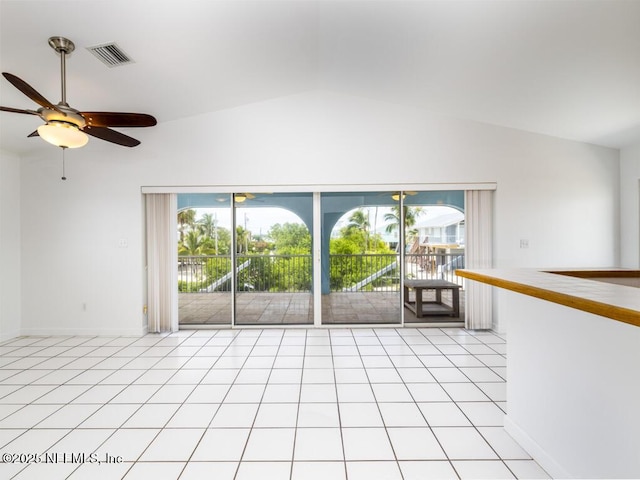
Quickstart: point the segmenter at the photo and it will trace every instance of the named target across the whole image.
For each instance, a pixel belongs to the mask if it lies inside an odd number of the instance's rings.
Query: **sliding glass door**
[[[404,249],[405,253],[404,270],[404,299],[405,303],[404,318],[405,324],[440,324],[461,322],[464,318],[464,282],[455,275],[455,269],[464,267],[464,241],[465,237],[464,196],[462,191],[403,191],[403,197]]]
[[[224,194],[178,194],[178,288],[179,324],[184,327],[199,325],[232,325],[232,272],[231,266],[232,238],[231,195]]]
[[[464,283],[454,275],[455,269],[464,267],[464,197],[462,191],[373,191],[369,192],[325,192],[273,193],[255,192],[178,194],[178,278],[179,322],[181,326],[285,325],[336,324],[386,324],[450,322],[464,318]],[[460,288],[445,284],[434,291],[434,280],[460,284]],[[314,294],[319,292],[318,315],[314,315]],[[459,299],[459,308],[454,309],[454,291]],[[314,218],[319,231],[314,233]]]
[[[313,323],[313,302],[312,287],[313,279],[312,256],[313,216],[313,193],[247,193],[234,193],[235,245],[236,281],[235,296],[235,325],[304,325]]]
[[[321,251],[322,273],[322,324],[401,324],[400,291],[400,263],[401,229],[398,216],[394,213],[399,206],[399,196],[393,192],[325,193],[321,194],[321,218],[322,228]]]

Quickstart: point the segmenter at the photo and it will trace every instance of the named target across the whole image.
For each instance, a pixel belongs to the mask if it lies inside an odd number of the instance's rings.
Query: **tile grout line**
[[[440,440],[437,436],[433,431],[432,427],[425,416],[421,409],[419,408],[418,403],[410,389],[408,388],[404,379],[398,370],[396,365],[391,359],[391,363],[394,369],[402,381],[402,385],[406,388],[414,403],[418,409],[431,433],[445,456],[446,459],[451,467],[459,478],[461,478],[454,466],[448,454],[442,445]],[[403,340],[408,348],[415,354],[415,352],[411,346],[407,343],[405,338],[399,335]],[[438,380],[434,377],[436,383],[440,386]],[[383,349],[387,351],[385,347],[381,342]],[[416,356],[421,363],[423,363],[417,355]],[[425,338],[433,345],[427,337],[423,337]],[[428,371],[428,368],[423,364],[425,369]],[[446,390],[442,389],[448,394]]]
[[[394,456],[395,464],[402,479],[404,479],[404,475],[401,469],[399,461],[385,421],[380,407],[378,398],[372,384],[366,366],[363,361],[366,378],[367,376],[368,383],[373,395],[378,412],[382,421],[383,427],[388,441]],[[382,344],[378,335],[374,327],[372,330],[375,337],[382,347],[386,354],[386,350]],[[358,350],[360,357],[362,358],[360,350],[360,346],[356,343],[356,347]],[[386,356],[389,360],[391,364],[393,364],[387,352]]]
[[[250,441],[252,433],[254,429],[256,420],[260,410],[268,382],[268,378],[264,386],[260,401],[258,403],[258,407],[254,416],[251,427],[249,427],[249,432],[235,472],[233,478],[236,479],[240,470],[245,453]],[[256,341],[253,345],[244,362],[238,373],[238,377],[239,376],[246,363],[257,343],[264,333],[264,329],[261,329]],[[282,342],[282,338],[284,338],[284,331],[277,350],[279,351]],[[268,377],[269,379],[273,371],[273,364]],[[232,386],[235,384],[235,379],[234,382],[231,386],[229,390],[230,391]],[[221,406],[224,402],[224,398],[221,404]],[[236,378],[237,381],[237,375]]]
[[[333,338],[329,330],[329,340],[334,381],[335,392],[336,396],[336,407],[338,418],[338,426],[340,434],[340,438],[342,451],[342,463],[345,476],[345,480],[348,480],[348,473],[345,447],[342,422],[342,416],[340,406],[340,398],[338,392],[338,387],[333,348]],[[353,338],[355,345],[355,340],[352,329],[347,330],[351,333],[349,338]]]
[[[308,344],[308,330],[304,335],[305,340],[302,358],[302,363],[299,384],[298,395],[298,399],[296,413],[296,419],[295,426],[292,452],[291,457],[291,464],[289,472],[289,479],[291,480],[293,477],[293,473],[295,458],[295,449],[297,437],[298,429],[298,424],[300,416],[300,408],[302,396],[302,389],[304,374],[304,367],[306,359],[306,352]]]
[[[517,476],[506,463],[504,459],[502,457],[496,450],[492,444],[488,441],[479,429],[475,424],[474,422],[471,422],[465,412],[460,409],[465,416],[470,422],[472,426],[475,430],[496,455],[500,461],[511,474],[517,479]],[[485,394],[491,401],[491,403],[496,403],[489,396]],[[478,388],[475,384],[476,383],[472,381],[471,383]],[[455,341],[455,338],[451,337],[454,341]],[[474,358],[475,358],[475,355],[471,354]],[[467,350],[466,349],[461,345],[463,349]],[[464,376],[464,372],[460,372],[463,374]],[[489,458],[485,460],[489,461]],[[457,468],[456,471],[457,473]]]

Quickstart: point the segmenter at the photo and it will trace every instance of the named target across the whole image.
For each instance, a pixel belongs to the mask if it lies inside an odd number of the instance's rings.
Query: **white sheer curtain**
[[[492,250],[493,244],[492,238],[493,220],[493,190],[466,190],[465,195],[465,227],[466,233],[465,252],[465,268],[472,269],[493,268]],[[492,291],[491,286],[473,281],[466,282],[465,325],[469,329],[492,329]]]
[[[177,194],[146,194],[146,227],[147,249],[148,331],[155,332],[178,331],[177,270]]]

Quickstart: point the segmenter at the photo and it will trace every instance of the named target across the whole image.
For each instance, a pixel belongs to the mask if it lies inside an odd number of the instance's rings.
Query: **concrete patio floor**
[[[287,293],[237,292],[236,297],[236,325],[313,325],[313,296],[309,293]],[[336,292],[322,296],[322,314],[323,324],[333,325],[360,324],[388,324],[400,322],[400,305],[399,292]],[[211,293],[179,293],[179,313],[180,325],[185,326],[203,325],[222,326],[231,324],[231,310],[232,294],[228,292],[215,292]],[[460,290],[460,316],[455,318],[447,316],[425,316],[419,319],[408,309],[404,308],[405,324],[418,323],[431,323],[438,324],[464,321],[464,290]],[[442,297],[446,304],[451,305],[451,293],[444,291]]]

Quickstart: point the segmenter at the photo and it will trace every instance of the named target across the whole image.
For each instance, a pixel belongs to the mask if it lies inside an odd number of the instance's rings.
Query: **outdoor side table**
[[[419,279],[417,280],[405,280],[404,285],[404,305],[419,318],[429,315],[447,315],[453,317],[459,317],[459,293],[460,285],[443,280],[436,279],[428,280]],[[442,290],[452,290],[452,305],[450,306],[442,302]],[[435,301],[423,301],[423,290],[435,290]],[[409,292],[412,288],[415,292],[415,301],[409,301]]]

